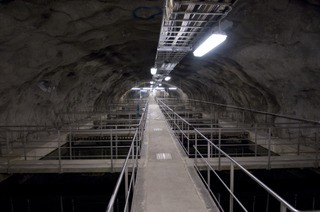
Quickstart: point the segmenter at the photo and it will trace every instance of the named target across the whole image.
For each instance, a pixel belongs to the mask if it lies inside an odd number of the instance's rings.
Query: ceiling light
[[[155,83],[152,81],[150,81],[150,84],[153,85]]]
[[[157,68],[151,68],[150,71],[151,69],[151,74],[154,75],[157,73]]]
[[[228,35],[218,34],[213,34],[206,40],[193,52],[194,56],[199,57],[201,57],[226,40],[227,36]]]
[[[162,86],[161,82],[159,85],[160,86]]]
[[[177,88],[175,87],[170,87],[169,90],[177,90]]]
[[[151,90],[153,88],[148,87],[144,87],[143,90]]]
[[[164,87],[156,87],[155,90],[164,90]]]
[[[137,87],[133,87],[133,88],[130,89],[132,90],[139,90],[141,89]]]
[[[169,81],[171,78],[172,77],[169,76],[165,77],[165,81]]]

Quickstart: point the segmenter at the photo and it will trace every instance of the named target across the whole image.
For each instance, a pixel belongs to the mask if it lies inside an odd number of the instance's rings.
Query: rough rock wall
[[[188,80],[183,80],[184,89],[189,90],[188,94],[195,97],[200,96],[214,100],[272,112],[278,112],[295,116],[320,120],[318,109],[320,104],[320,24],[320,9],[318,1],[280,0],[249,0],[243,1],[239,0],[226,20],[233,21],[233,27],[227,31],[228,37],[226,42],[208,55],[198,59],[189,55],[174,74],[182,78],[185,73]],[[193,85],[197,85],[197,89],[193,89]]]
[[[0,124],[55,123],[56,114],[62,111],[91,109],[95,107],[100,107],[120,98],[131,87],[151,79],[149,71],[154,62],[161,21],[160,11],[163,1],[156,0],[20,0],[1,0],[0,8]],[[272,112],[279,112],[303,117],[320,119],[317,111],[320,100],[319,82],[320,78],[320,21],[319,2],[314,0],[239,0],[227,19],[233,22],[233,27],[227,31],[229,39],[222,46],[201,59],[188,55],[172,73],[172,84],[180,88],[191,98],[201,99],[239,105]]]
[[[57,0],[29,0],[27,1],[0,1],[0,69],[1,73],[0,82],[0,124],[49,123],[55,122],[56,114],[62,111],[91,109],[96,104],[104,104],[118,98],[136,82],[149,80],[150,76],[147,68],[153,65],[161,20],[160,1],[119,1],[77,0],[73,1]]]

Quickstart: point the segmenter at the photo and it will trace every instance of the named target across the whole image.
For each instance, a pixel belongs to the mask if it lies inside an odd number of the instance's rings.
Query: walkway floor
[[[188,162],[188,158],[183,156],[175,140],[170,133],[170,130],[159,107],[153,99],[150,99],[148,116],[144,141],[142,152],[142,157],[140,161],[133,201],[133,211],[140,212],[144,211],[151,212],[178,212],[195,211],[199,212],[204,211],[217,211],[215,205],[208,197],[206,191],[199,178],[193,169],[192,165]]]

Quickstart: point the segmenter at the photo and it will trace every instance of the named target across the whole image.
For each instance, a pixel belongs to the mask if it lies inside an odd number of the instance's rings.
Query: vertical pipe
[[[230,190],[232,193],[233,194],[234,192],[234,166],[232,162],[231,161],[230,168]],[[229,208],[230,210],[228,211],[233,212],[234,206],[233,208],[234,204],[234,200],[233,195],[231,195],[230,193]]]
[[[59,162],[58,160],[59,164],[59,173],[62,173],[62,169],[61,158],[61,147],[60,134],[60,130],[58,130],[58,158]]]

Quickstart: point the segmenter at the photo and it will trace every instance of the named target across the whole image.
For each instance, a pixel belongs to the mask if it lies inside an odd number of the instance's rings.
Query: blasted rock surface
[[[102,107],[124,95],[132,87],[151,80],[149,70],[154,61],[160,29],[162,0],[90,0],[21,0],[9,1],[0,1],[0,124],[44,123],[49,124],[57,123],[56,116],[61,111],[86,110]],[[233,25],[228,31],[228,40],[221,46],[203,58],[194,58],[191,52],[172,72],[172,85],[180,87],[189,97],[243,106],[266,111],[282,113],[307,118],[320,119],[317,109],[320,102],[320,50],[320,11],[319,2],[314,0],[268,0],[239,0],[227,18]]]

